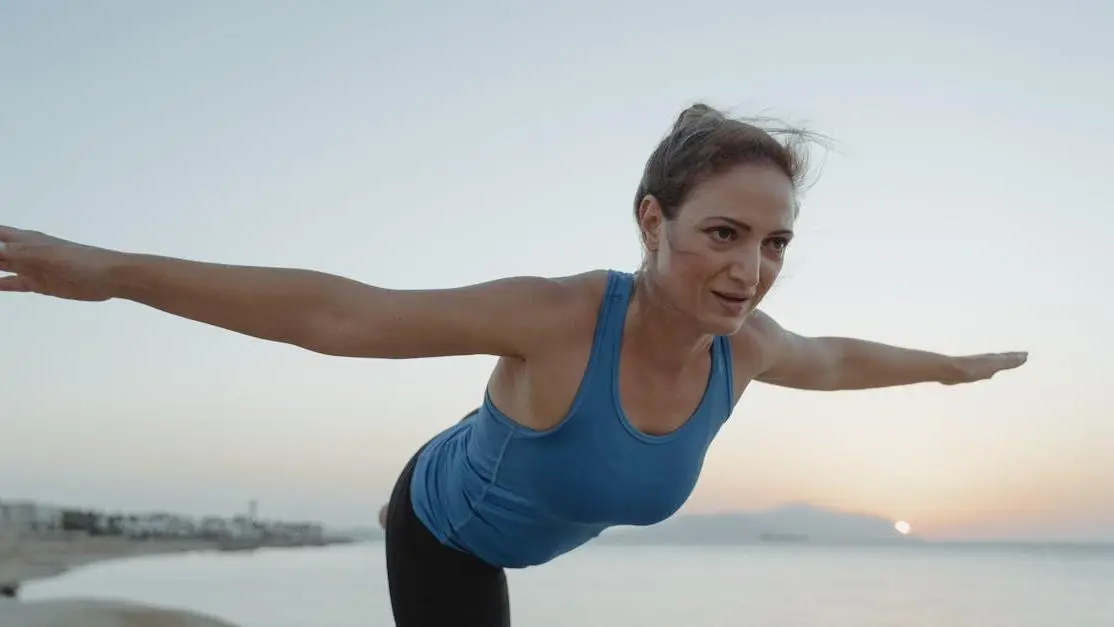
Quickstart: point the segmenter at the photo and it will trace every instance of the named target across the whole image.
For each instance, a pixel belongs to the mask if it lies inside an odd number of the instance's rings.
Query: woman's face
[[[698,185],[678,210],[674,220],[666,220],[656,199],[649,195],[639,208],[640,228],[650,257],[648,269],[658,290],[674,309],[694,319],[704,333],[727,335],[735,333],[773,285],[780,272],[796,215],[794,190],[791,180],[775,167],[762,165],[746,165],[735,167]]]

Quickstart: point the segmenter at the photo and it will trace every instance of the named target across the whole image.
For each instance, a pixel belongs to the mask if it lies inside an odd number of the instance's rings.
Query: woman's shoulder
[[[598,307],[607,291],[609,283],[615,275],[620,274],[613,270],[601,269],[595,269],[572,275],[549,278],[545,280],[549,285],[548,290],[552,296],[578,309],[585,307],[593,310]]]
[[[497,319],[487,320],[497,328],[517,328],[518,344],[523,347],[518,356],[551,350],[555,344],[565,344],[584,335],[591,338],[596,322],[597,314],[614,272],[607,270],[590,270],[576,274],[563,276],[516,276],[499,281],[515,293],[512,306],[498,312]]]
[[[552,294],[562,303],[560,307],[568,322],[573,322],[572,328],[594,327],[599,309],[608,289],[610,283],[619,273],[605,269],[595,269],[572,275],[550,279]]]
[[[761,310],[756,309],[747,318],[741,327],[729,337],[732,353],[733,364],[736,374],[749,379],[753,378],[760,372],[772,353],[776,350],[776,343],[781,327],[774,319]]]

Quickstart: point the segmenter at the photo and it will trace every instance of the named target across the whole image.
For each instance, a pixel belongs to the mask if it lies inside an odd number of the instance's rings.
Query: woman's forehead
[[[705,181],[696,187],[685,204],[683,213],[691,220],[702,220],[717,217],[726,218],[749,225],[757,229],[768,230],[789,229],[796,217],[796,196],[792,181],[776,169],[767,167],[743,166],[728,171]]]

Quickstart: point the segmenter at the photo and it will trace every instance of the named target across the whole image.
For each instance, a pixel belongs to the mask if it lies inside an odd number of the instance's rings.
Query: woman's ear
[[[661,237],[663,236],[662,229],[664,218],[661,205],[657,198],[652,195],[647,195],[641,201],[638,210],[638,222],[643,246],[650,253],[656,252],[660,246]]]

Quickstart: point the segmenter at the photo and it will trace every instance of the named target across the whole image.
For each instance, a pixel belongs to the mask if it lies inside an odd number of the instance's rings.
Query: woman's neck
[[[656,369],[669,373],[681,372],[705,359],[713,339],[712,335],[702,332],[691,318],[680,311],[668,301],[645,272],[635,273],[634,291],[627,315],[624,344]]]

